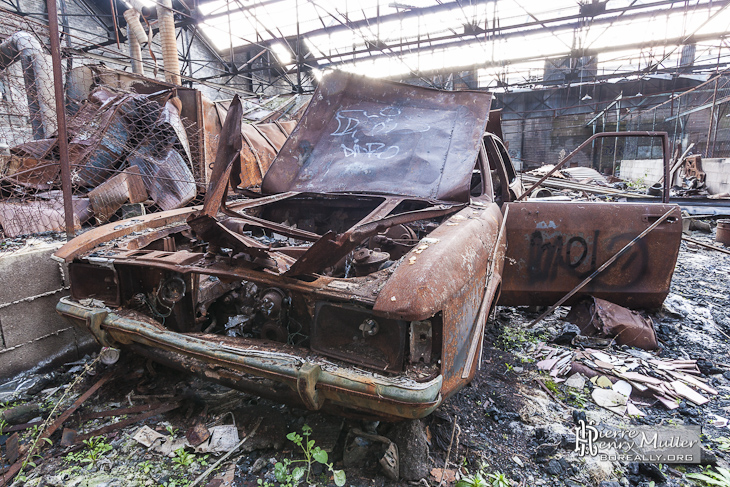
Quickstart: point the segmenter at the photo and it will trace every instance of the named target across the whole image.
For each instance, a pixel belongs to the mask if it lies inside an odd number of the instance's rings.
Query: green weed
[[[309,485],[314,483],[311,477],[311,469],[314,462],[320,463],[324,466],[332,473],[335,484],[339,487],[343,487],[346,481],[346,476],[344,470],[335,470],[332,463],[328,462],[328,453],[316,445],[314,440],[309,439],[313,429],[307,425],[303,425],[302,431],[301,435],[295,432],[289,433],[286,437],[301,449],[305,457],[305,460],[292,460],[286,459],[281,462],[277,462],[274,467],[274,475],[281,487],[295,487],[304,479]],[[262,487],[271,487],[272,484],[259,479],[257,484]],[[295,466],[291,468],[295,463],[302,463],[302,466]]]
[[[730,487],[730,470],[718,466],[714,472],[709,466],[701,473],[695,473],[685,474],[689,478],[699,480],[706,485],[722,487]]]

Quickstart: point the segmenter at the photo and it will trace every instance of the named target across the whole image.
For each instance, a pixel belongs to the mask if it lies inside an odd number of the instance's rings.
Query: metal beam
[[[574,53],[567,51],[562,53],[558,53],[550,56],[538,55],[506,59],[498,61],[478,63],[466,66],[458,66],[450,67],[445,70],[441,69],[429,71],[419,71],[418,73],[425,76],[429,73],[449,71],[464,71],[472,69],[479,69],[493,67],[501,67],[507,64],[513,64],[538,60],[555,59],[572,55]],[[614,52],[618,51],[636,49],[642,49],[652,47],[656,47],[656,42],[647,41],[646,43],[632,43],[616,45],[599,49],[593,49],[581,55],[594,55],[598,53]],[[702,42],[710,40],[718,40],[718,34],[707,34],[703,35],[695,35],[689,40],[685,37],[668,38],[663,40],[665,44],[676,44],[683,41],[690,42]],[[475,42],[470,39],[455,43],[451,43],[448,47],[462,47]],[[320,65],[321,68],[332,67],[352,61],[350,60],[344,60],[333,64],[324,64]],[[375,55],[372,57],[383,57],[380,55]]]
[[[555,24],[574,17],[569,16],[563,18],[522,24],[514,26],[500,27],[486,30],[485,35],[490,35],[489,41],[506,40],[518,37],[558,30],[572,30],[584,27],[584,22],[562,23],[545,28],[541,24]],[[451,35],[435,38],[430,38],[431,44],[430,49],[438,49],[460,47],[477,42],[470,36],[460,35],[458,36]],[[370,49],[365,48],[338,54],[332,55],[333,58],[341,57],[341,59],[329,64],[322,64],[322,67],[331,66],[352,62],[352,57],[363,53],[363,59],[371,60],[384,57],[384,54],[373,54]],[[654,17],[658,12],[655,10],[620,16],[622,21],[637,20]],[[710,0],[696,6],[695,8],[724,7],[730,4],[730,0]],[[599,49],[577,49],[577,55],[584,56],[618,49],[608,48]],[[388,44],[387,48],[395,49],[423,42],[419,40],[410,40],[394,44]],[[615,22],[615,16],[593,20],[590,25],[591,27]],[[673,42],[686,41],[685,36],[662,40],[665,45]],[[548,56],[534,56],[526,59],[532,60],[549,58]],[[667,4],[676,3],[675,0],[667,0],[659,3]],[[566,55],[576,55],[572,50],[568,50]],[[440,42],[450,40],[456,38],[461,39],[453,42]],[[556,58],[561,56],[550,56],[550,58]],[[500,64],[511,61],[500,61]],[[308,32],[305,37],[312,35]],[[710,38],[717,38],[717,34]],[[421,50],[427,51],[428,47]],[[640,7],[646,8],[646,4]],[[669,13],[668,10],[661,13]]]
[[[666,118],[665,122],[671,121],[684,116],[704,110],[713,106],[721,104],[730,101],[730,96],[729,96],[701,106],[691,109],[679,114]]]

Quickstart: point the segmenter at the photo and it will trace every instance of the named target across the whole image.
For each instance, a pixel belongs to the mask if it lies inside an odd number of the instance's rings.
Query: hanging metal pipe
[[[180,69],[175,32],[174,18],[171,0],[160,0],[157,6],[157,12],[159,27],[161,45],[163,57],[163,63],[166,81],[177,85],[181,85]]]
[[[45,53],[38,39],[30,33],[19,31],[11,36],[0,45],[0,70],[4,70],[17,61],[21,61],[24,78],[33,135],[35,139],[48,138],[57,130],[57,116],[54,101],[54,83],[51,68],[52,64],[51,57]]]
[[[139,11],[134,8],[130,8],[125,11],[123,15],[128,25],[128,27],[134,35],[140,45],[148,42],[148,37],[140,21],[140,15]]]
[[[141,46],[137,38],[133,32],[131,27],[128,22],[127,29],[127,34],[129,46],[129,54],[131,61],[132,71],[137,74],[144,75],[144,70],[142,60],[142,55]]]

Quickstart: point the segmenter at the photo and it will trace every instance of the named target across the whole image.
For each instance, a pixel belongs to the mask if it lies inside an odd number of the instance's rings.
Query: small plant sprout
[[[83,441],[86,446],[86,448],[82,454],[77,459],[82,463],[88,463],[95,465],[102,456],[108,451],[112,450],[112,446],[106,442],[106,438],[99,436],[95,436]]]
[[[339,487],[345,486],[346,478],[344,471],[340,470],[335,470],[332,463],[328,463],[329,458],[327,452],[316,446],[314,440],[309,439],[313,429],[305,424],[302,429],[302,435],[292,432],[287,435],[287,438],[300,448],[305,457],[305,460],[292,460],[286,459],[281,462],[277,462],[274,467],[274,475],[276,479],[282,487],[293,487],[299,484],[303,478],[309,485],[314,483],[311,477],[311,469],[314,462],[320,463],[324,466],[332,473],[335,484]],[[302,466],[295,466],[290,472],[290,466],[296,463],[302,463]],[[260,486],[267,487],[267,483],[259,482]]]
[[[175,456],[172,461],[175,465],[172,467],[176,470],[189,467],[195,460],[195,455],[187,452],[183,446],[175,451]]]

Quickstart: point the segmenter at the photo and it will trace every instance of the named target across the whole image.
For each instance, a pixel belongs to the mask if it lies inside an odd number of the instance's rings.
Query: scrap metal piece
[[[270,167],[282,146],[296,125],[295,121],[265,124],[245,124],[241,126],[244,143],[241,150],[241,166],[238,188],[248,188],[260,186],[264,176]]]
[[[410,349],[409,362],[414,363],[422,362],[430,364],[433,345],[432,343],[433,333],[431,321],[413,321],[410,325]]]
[[[730,219],[722,219],[717,222],[716,236],[715,240],[720,243],[726,246],[730,246]]]
[[[19,437],[19,433],[13,433],[6,441],[5,449],[7,460],[11,464],[15,462],[18,458],[20,454]]]
[[[634,346],[648,350],[653,350],[657,348],[658,344],[652,320],[626,308],[602,299],[588,297],[573,306],[565,320],[578,326],[581,330],[581,335],[605,337],[615,337],[616,342],[621,345]]]
[[[284,275],[293,276],[319,272],[335,264],[360,245],[366,239],[376,235],[393,226],[400,225],[420,220],[435,218],[457,212],[466,205],[458,204],[454,205],[442,204],[423,209],[403,213],[383,218],[370,222],[364,223],[350,229],[344,233],[337,235],[332,231],[328,232],[308,249],[302,257],[297,260]],[[387,205],[387,201],[383,205]]]
[[[98,186],[88,193],[88,197],[95,215],[99,222],[106,223],[110,218],[113,215],[129,200],[129,192],[127,182],[127,174],[123,173],[118,173]]]
[[[697,155],[688,156],[684,159],[683,164],[683,170],[686,178],[696,178],[700,183],[704,183],[706,178],[706,173],[702,170],[701,155],[697,154]]]
[[[399,458],[399,454],[397,445],[387,437],[375,434],[366,433],[359,429],[353,428],[348,433],[345,443],[345,449],[343,455],[343,462],[345,467],[362,467],[377,458],[378,462],[383,470],[383,472],[390,480],[397,481],[400,473]]]
[[[144,446],[150,448],[154,444],[159,441],[163,440],[165,436],[157,432],[148,426],[146,424],[137,430],[137,432],[133,435],[133,439]]]
[[[78,432],[74,429],[64,428],[61,440],[60,445],[65,447],[74,446]]]

